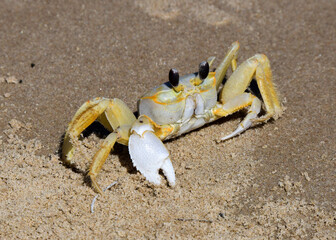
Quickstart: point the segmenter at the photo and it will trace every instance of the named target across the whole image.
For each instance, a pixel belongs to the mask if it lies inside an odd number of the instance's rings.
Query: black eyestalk
[[[199,68],[199,77],[202,81],[203,80],[208,76],[209,72],[209,65],[207,61],[204,61],[200,63]]]
[[[171,69],[169,72],[169,80],[170,84],[174,87],[177,87],[179,84],[179,74],[177,70],[175,69]]]

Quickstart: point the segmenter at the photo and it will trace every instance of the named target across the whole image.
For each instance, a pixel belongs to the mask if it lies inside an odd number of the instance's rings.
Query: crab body
[[[211,57],[200,64],[198,72],[180,77],[176,69],[171,69],[169,73],[169,81],[151,90],[141,97],[138,103],[139,118],[135,117],[131,110],[119,99],[96,98],[83,104],[76,113],[69,125],[66,133],[62,149],[62,157],[66,164],[72,164],[74,147],[78,142],[78,137],[83,130],[96,120],[111,132],[103,142],[100,148],[94,157],[88,174],[96,191],[103,193],[97,182],[96,178],[112,148],[116,142],[128,146],[130,155],[134,165],[146,178],[151,183],[160,184],[161,178],[158,172],[161,168],[170,185],[175,186],[175,173],[169,154],[162,141],[178,136],[200,127],[219,118],[224,117],[247,107],[249,108],[248,114],[234,131],[220,140],[225,140],[235,136],[246,130],[255,122],[264,122],[271,118],[277,119],[282,113],[283,109],[279,101],[277,92],[274,86],[269,61],[265,55],[257,54],[244,62],[238,67],[236,62],[239,46],[239,42],[234,42],[221,63],[214,72],[208,72],[215,58]],[[247,90],[252,79],[256,79],[262,99],[258,98]],[[232,69],[232,74],[223,85],[222,82],[230,65]],[[257,116],[263,106],[266,114],[260,117]]]
[[[169,125],[172,131],[159,135],[160,139],[164,140],[175,137],[182,134],[202,126],[206,123],[210,121],[211,115],[211,110],[215,107],[217,100],[216,80],[213,73],[209,73],[209,75],[201,85],[194,85],[195,79],[197,79],[197,73],[191,74],[182,77],[179,84],[184,89],[177,93],[171,86],[169,82],[163,84],[146,93],[138,102],[138,108],[140,116],[146,116],[159,125]]]

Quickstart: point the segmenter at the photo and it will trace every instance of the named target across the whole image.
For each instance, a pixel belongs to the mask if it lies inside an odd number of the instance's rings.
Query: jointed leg
[[[283,114],[283,109],[277,95],[276,89],[272,80],[272,74],[270,66],[270,63],[268,59],[265,55],[261,55],[261,64],[258,64],[257,68],[256,69],[256,77],[257,83],[260,89],[260,91],[264,101],[266,109],[266,115],[254,120],[261,122],[266,121],[271,118],[272,118],[276,119],[281,116],[282,112]]]
[[[129,125],[124,121],[123,125],[119,127],[116,128],[115,132],[110,133],[107,138],[103,141],[99,148],[99,149],[94,156],[91,164],[90,167],[88,175],[91,179],[92,185],[96,192],[103,194],[103,192],[99,186],[99,185],[96,180],[96,178],[102,168],[103,164],[104,164],[116,141],[119,143],[126,145],[128,144],[129,134],[130,129],[131,125]],[[112,118],[112,115],[108,116]],[[119,117],[115,117],[116,120]],[[134,120],[135,118],[133,114]]]
[[[113,131],[103,142],[100,148],[93,158],[88,175],[90,176],[93,186],[97,192],[102,193],[100,188],[96,181],[96,177],[101,169],[116,141],[117,142],[128,145],[129,131],[133,123],[136,119],[131,110],[119,99],[112,99],[114,100],[97,98],[92,101],[88,101],[81,106],[70,123],[67,131],[65,135],[62,152],[62,157],[65,163],[70,163],[73,156],[73,147],[72,142],[77,141],[78,135],[96,119],[107,129]]]
[[[240,95],[235,97],[226,103],[224,104],[217,104],[215,108],[213,109],[213,113],[215,118],[218,118],[230,115],[231,114],[249,106],[250,106],[247,116],[244,119],[238,126],[236,130],[230,134],[220,139],[221,140],[226,140],[235,136],[241,133],[250,127],[252,124],[253,119],[256,119],[261,109],[261,102],[258,98],[253,95],[249,93],[243,93]]]
[[[99,149],[95,155],[92,162],[90,166],[90,169],[88,175],[90,177],[92,184],[93,188],[99,193],[101,194],[103,193],[96,180],[96,178],[106,160],[114,145],[117,140],[119,134],[114,132],[109,134],[107,138],[105,139],[104,140]]]
[[[237,63],[236,61],[238,53],[239,48],[240,46],[238,41],[237,41],[233,43],[226,54],[226,55],[221,64],[217,67],[215,77],[217,82],[216,83],[216,89],[218,90],[221,84],[230,65],[231,65],[232,69],[232,71],[235,71],[237,67]]]
[[[81,132],[83,131],[97,119],[106,109],[109,104],[110,100],[99,98],[93,99],[95,100],[85,102],[78,110],[70,123],[66,132],[62,148],[62,157],[63,161],[67,164],[72,164],[71,160],[73,156],[73,146],[72,142],[76,141]]]
[[[276,90],[272,80],[272,75],[268,58],[264,55],[258,54],[253,57],[247,60],[240,65],[232,74],[225,84],[220,95],[220,101],[224,104],[228,102],[232,99],[242,94],[246,90],[255,75],[256,80],[266,108],[266,115],[260,118],[255,119],[252,121],[266,121],[272,117],[276,119],[282,114],[283,110],[277,96]]]

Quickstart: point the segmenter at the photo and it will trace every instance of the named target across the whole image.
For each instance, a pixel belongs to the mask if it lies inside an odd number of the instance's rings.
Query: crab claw
[[[163,169],[162,170],[168,181],[170,186],[175,186],[175,175],[173,166],[171,161],[169,157],[169,153],[162,142],[154,133],[153,128],[150,123],[146,121],[148,119],[139,119],[133,126],[131,130],[131,135],[128,143],[129,151],[133,164],[142,175],[150,182],[156,185],[159,185],[161,181],[161,178],[159,174],[159,169]]]

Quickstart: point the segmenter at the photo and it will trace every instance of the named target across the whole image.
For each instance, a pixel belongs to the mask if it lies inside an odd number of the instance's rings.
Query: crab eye
[[[208,76],[209,72],[209,65],[207,61],[204,61],[200,63],[199,68],[199,77],[202,81],[203,80]]]
[[[175,69],[171,69],[169,72],[169,81],[173,87],[177,87],[179,83],[179,74],[177,70]]]

